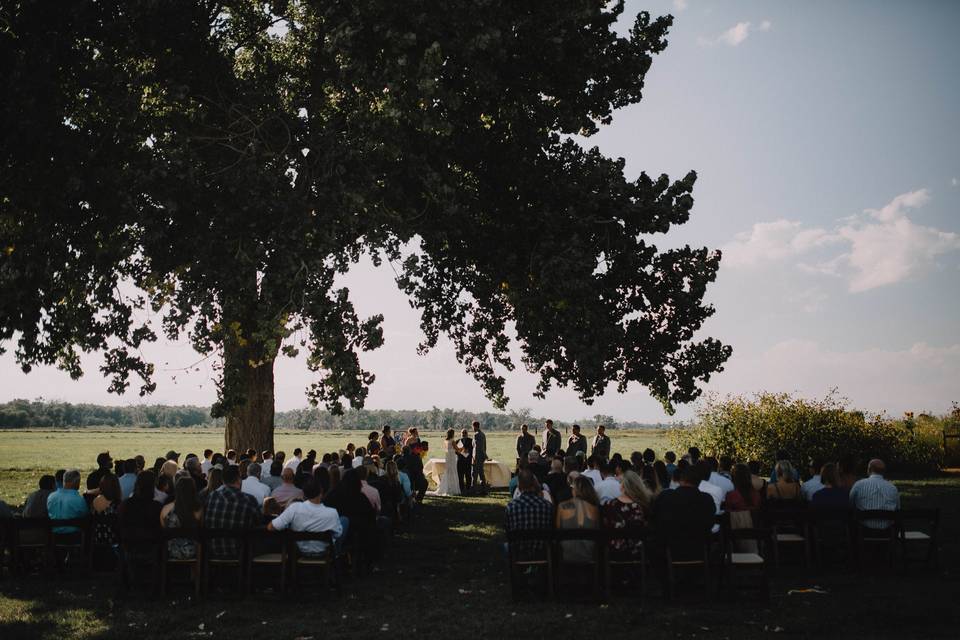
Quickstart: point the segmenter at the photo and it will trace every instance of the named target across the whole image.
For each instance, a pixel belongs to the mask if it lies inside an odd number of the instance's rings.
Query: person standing
[[[596,431],[596,435],[594,439],[591,454],[604,461],[609,459],[611,446],[610,438],[605,433],[605,425],[598,425]]]
[[[516,451],[518,460],[526,460],[530,451],[532,450],[535,444],[535,437],[528,432],[528,424],[522,424],[520,428],[521,433],[518,436],[516,442]]]
[[[381,450],[392,455],[395,453],[396,445],[396,441],[391,433],[391,427],[388,425],[384,425],[382,429],[382,434],[379,440]]]
[[[474,446],[473,439],[469,437],[467,429],[462,429],[460,438],[457,444],[458,458],[457,462],[458,472],[458,476],[461,488],[465,493],[472,485],[472,479],[471,475],[472,469],[472,459]]]
[[[479,478],[481,487],[489,488],[485,477],[484,468],[484,463],[487,459],[486,450],[486,440],[485,435],[481,430],[479,421],[473,421],[472,426],[474,433],[473,465],[472,476],[472,484],[477,487]]]
[[[572,427],[572,432],[568,439],[568,443],[566,452],[567,456],[575,456],[579,451],[585,458],[587,455],[587,440],[581,433],[581,429],[579,425],[575,424]]]
[[[555,456],[560,449],[561,443],[561,435],[559,431],[555,429],[553,421],[548,419],[545,424],[545,428],[543,436],[543,449],[544,455],[548,458]]]

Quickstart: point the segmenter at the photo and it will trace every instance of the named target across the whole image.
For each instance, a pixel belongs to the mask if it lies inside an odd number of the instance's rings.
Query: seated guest
[[[855,482],[849,493],[849,502],[852,507],[860,511],[877,510],[890,511],[900,510],[900,496],[896,487],[884,478],[885,468],[884,462],[879,459],[872,459],[867,466],[868,477]],[[874,529],[886,529],[891,525],[891,521],[885,520],[868,520],[863,523],[866,527]]]
[[[800,502],[802,496],[796,471],[791,462],[784,459],[777,462],[773,474],[775,478],[768,486],[766,494],[768,505],[772,508],[795,506]]]
[[[86,489],[91,492],[98,490],[101,478],[108,473],[112,473],[113,462],[109,452],[103,452],[98,455],[96,459],[98,468],[87,476]]]
[[[828,509],[847,510],[850,505],[848,491],[840,485],[838,466],[834,463],[826,463],[821,469],[819,475],[823,488],[812,494],[810,501],[811,509]]]
[[[855,483],[858,479],[857,472],[857,463],[855,457],[849,454],[845,454],[838,462],[838,470],[840,481],[839,486],[850,491]]]
[[[292,503],[266,526],[269,531],[281,531],[289,528],[294,531],[303,532],[331,532],[335,541],[340,538],[343,532],[343,525],[340,517],[336,510],[323,504],[324,494],[320,483],[313,479],[309,479],[305,484],[303,490],[306,501]],[[327,550],[327,543],[321,540],[313,541],[297,541],[298,548],[301,554],[309,556],[323,555]]]
[[[691,559],[702,555],[704,543],[715,521],[716,506],[714,501],[710,495],[699,490],[702,479],[695,465],[678,467],[677,488],[661,493],[654,502],[651,512],[651,516],[658,548],[663,549],[670,548],[674,559]]]
[[[226,454],[226,459],[227,465],[232,466],[238,466],[239,464],[238,456],[236,451],[232,449],[229,449]]]
[[[751,480],[753,485],[756,490],[760,491],[762,495],[766,495],[767,480],[760,475],[761,467],[759,461],[752,460],[747,463],[751,473]]]
[[[169,502],[173,499],[173,491],[174,483],[173,478],[162,473],[157,477],[157,481],[154,493],[154,499],[162,506]]]
[[[90,507],[90,512],[96,514],[109,515],[117,512],[122,501],[121,489],[118,478],[112,473],[102,475],[98,489],[98,494],[93,500]]]
[[[284,484],[283,477],[284,466],[281,460],[274,458],[271,463],[268,472],[265,476],[261,473],[261,481],[270,488],[271,493]],[[291,481],[295,477],[291,474]]]
[[[259,463],[254,462],[249,464],[247,468],[247,477],[241,482],[241,491],[251,496],[256,500],[258,507],[262,507],[263,501],[265,498],[271,495],[271,491],[269,487],[260,480],[261,474],[261,468]]]
[[[291,468],[296,474],[296,471],[302,461],[301,459],[302,455],[302,449],[298,447],[293,450],[293,456],[284,463],[284,468]]]
[[[597,467],[601,474],[601,482],[595,483],[594,488],[598,496],[601,505],[614,500],[621,495],[621,484],[616,478],[614,474],[614,467],[612,461],[611,463],[600,461]]]
[[[556,528],[561,529],[595,529],[600,527],[600,502],[593,484],[584,473],[575,478],[572,484],[572,498],[559,504],[556,513]],[[562,557],[565,562],[583,563],[594,561],[595,542],[587,540],[569,540],[561,542]]]
[[[125,460],[123,474],[118,478],[121,488],[121,493],[124,500],[132,495],[138,472],[137,463],[135,459]]]
[[[533,474],[527,470],[523,470],[518,475],[518,488],[520,495],[509,502],[506,508],[506,531],[551,529],[553,522],[553,506],[541,497],[541,487]],[[544,543],[535,541],[518,542],[518,550],[521,557],[531,557],[541,553]]]
[[[56,484],[54,476],[50,475],[43,475],[39,481],[39,488],[28,496],[23,511],[23,517],[32,518],[44,518],[48,517],[47,506],[47,499],[56,489]]]
[[[697,464],[691,465],[700,479],[698,489],[702,492],[710,495],[714,502],[715,506],[715,514],[720,514],[722,511],[722,505],[725,495],[721,488],[707,481],[711,473],[711,469],[710,465],[706,459],[701,459]]]
[[[162,508],[159,518],[164,528],[175,529],[181,528],[196,529],[201,525],[203,510],[199,499],[195,482],[190,477],[180,477],[175,484],[175,500]],[[174,538],[167,542],[168,554],[170,558],[183,560],[195,558],[197,551],[195,540],[188,538]]]
[[[236,466],[228,465],[223,472],[223,485],[209,495],[204,513],[204,525],[213,529],[250,529],[261,521],[261,505],[250,495],[242,492],[239,470]],[[237,558],[241,548],[241,543],[238,539],[222,538],[211,539],[211,551],[214,557],[227,558]]]
[[[657,495],[662,491],[670,487],[672,475],[663,460],[657,460],[651,465],[656,476],[658,489],[653,494]]]
[[[292,468],[284,468],[281,473],[282,484],[272,491],[271,495],[284,508],[291,502],[304,499],[304,491],[297,487],[294,483],[295,474]]]
[[[268,477],[270,477],[273,460],[273,452],[269,450],[265,450],[261,452],[259,462],[261,466],[261,480],[265,482]],[[272,490],[275,487],[271,487]]]
[[[206,487],[207,481],[202,470],[201,464],[199,460],[195,455],[191,457],[187,457],[184,464],[184,468],[196,485],[198,492]]]
[[[204,458],[201,464],[201,470],[204,475],[208,475],[210,470],[214,466],[213,458],[214,452],[210,449],[205,449],[203,454]]]
[[[814,494],[825,487],[821,480],[821,469],[823,465],[818,459],[811,459],[808,470],[809,478],[801,484],[801,493],[805,501],[810,502]]]
[[[548,488],[554,502],[555,503],[570,499],[572,495],[563,470],[563,461],[557,458],[551,459],[551,468],[545,479],[545,484]]]
[[[648,513],[651,505],[652,495],[640,477],[633,470],[627,470],[622,473],[620,480],[622,491],[616,498],[603,505],[602,510],[602,520],[604,529],[618,529],[628,527],[637,527],[646,525]],[[623,555],[638,555],[642,548],[642,540],[610,539],[609,546],[612,553]]]
[[[48,495],[47,504],[48,517],[53,520],[67,520],[86,517],[90,512],[86,502],[79,492],[81,474],[76,468],[65,471],[63,478],[63,487]],[[79,529],[75,527],[53,527],[53,533],[60,535],[70,535],[79,533]]]
[[[676,470],[676,465],[677,457],[675,452],[671,451],[667,451],[664,457],[666,470],[669,476],[672,480],[673,475]],[[663,486],[666,488],[667,484]]]
[[[743,464],[738,464],[733,467],[733,480],[734,490],[726,494],[724,501],[724,507],[727,511],[734,512],[747,511],[759,509],[762,503],[762,495],[754,486],[749,468]]]
[[[198,493],[198,498],[204,507],[210,494],[222,485],[223,470],[219,467],[214,466],[207,475],[207,486]]]
[[[545,483],[546,477],[549,469],[543,464],[543,460],[538,449],[539,445],[535,445],[533,449],[527,453],[527,462],[529,470],[533,473],[541,485]]]
[[[138,538],[150,532],[159,530],[161,525],[160,518],[161,505],[154,499],[155,474],[150,469],[139,472],[132,496],[122,503],[119,510],[118,523],[121,537],[130,536],[133,531]],[[127,544],[128,551],[133,555],[133,559],[145,559],[153,556],[154,546],[148,542]]]
[[[323,499],[324,504],[336,510],[339,515],[345,517],[349,520],[349,526],[346,534],[347,540],[357,545],[358,549],[373,559],[379,559],[381,551],[377,543],[378,539],[376,524],[376,513],[369,499],[364,494],[361,488],[361,482],[358,470],[351,469],[344,472],[338,483]]]
[[[328,494],[336,487],[340,480],[341,476],[341,467],[337,464],[333,464],[328,468],[329,482],[329,487],[325,494]]]
[[[722,491],[723,496],[734,490],[734,485],[730,478],[726,477],[719,473],[719,464],[716,457],[710,456],[703,459],[709,467],[709,473],[706,479],[709,483],[719,487]]]
[[[361,465],[355,470],[359,477],[361,482],[361,490],[370,502],[373,507],[376,514],[380,514],[382,507],[379,491],[368,483],[369,476],[369,466],[365,465]]]
[[[600,461],[597,456],[592,455],[587,458],[587,462],[588,470],[583,471],[583,475],[590,479],[595,486],[603,480],[602,475],[598,468],[599,463]]]
[[[382,482],[379,488],[383,515],[390,518],[395,522],[399,519],[400,510],[399,512],[400,505],[404,503],[408,494],[405,493],[400,480],[399,471],[395,462],[389,459],[385,466],[385,474]]]
[[[649,492],[654,495],[657,495],[662,489],[659,478],[653,466],[649,465],[644,465],[640,467],[638,474],[644,482]]]

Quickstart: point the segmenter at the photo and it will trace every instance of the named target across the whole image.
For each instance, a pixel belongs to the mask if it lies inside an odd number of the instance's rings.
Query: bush
[[[944,420],[927,416],[915,421],[910,413],[902,420],[893,420],[881,415],[868,418],[861,412],[847,409],[846,402],[833,392],[821,400],[810,400],[785,394],[761,393],[751,398],[741,396],[709,397],[699,409],[694,425],[672,429],[670,436],[672,444],[682,450],[695,445],[707,454],[728,455],[740,461],[756,460],[769,467],[774,463],[778,449],[788,451],[792,459],[804,463],[810,458],[832,462],[845,455],[851,455],[862,465],[872,458],[882,458],[893,471],[926,471],[938,469],[943,465],[942,427]]]

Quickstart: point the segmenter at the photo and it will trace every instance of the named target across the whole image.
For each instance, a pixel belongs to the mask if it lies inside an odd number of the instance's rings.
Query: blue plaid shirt
[[[223,485],[209,495],[204,518],[204,526],[211,529],[249,529],[254,527],[260,519],[261,512],[254,497],[228,485]],[[213,557],[238,557],[240,549],[240,541],[235,539],[221,538],[215,538],[210,541]]]

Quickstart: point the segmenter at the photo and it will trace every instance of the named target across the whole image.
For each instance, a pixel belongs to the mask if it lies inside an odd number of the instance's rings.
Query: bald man
[[[272,491],[271,495],[279,504],[285,508],[290,502],[303,499],[304,495],[303,491],[294,485],[295,473],[293,469],[288,467],[283,469],[281,473],[282,484]]]
[[[855,482],[850,491],[849,498],[851,507],[860,511],[876,510],[895,511],[900,508],[900,496],[896,487],[884,478],[885,468],[884,462],[879,459],[872,459],[868,465],[868,477]],[[890,527],[892,522],[888,520],[869,520],[862,523],[867,527],[873,529],[886,529]]]

